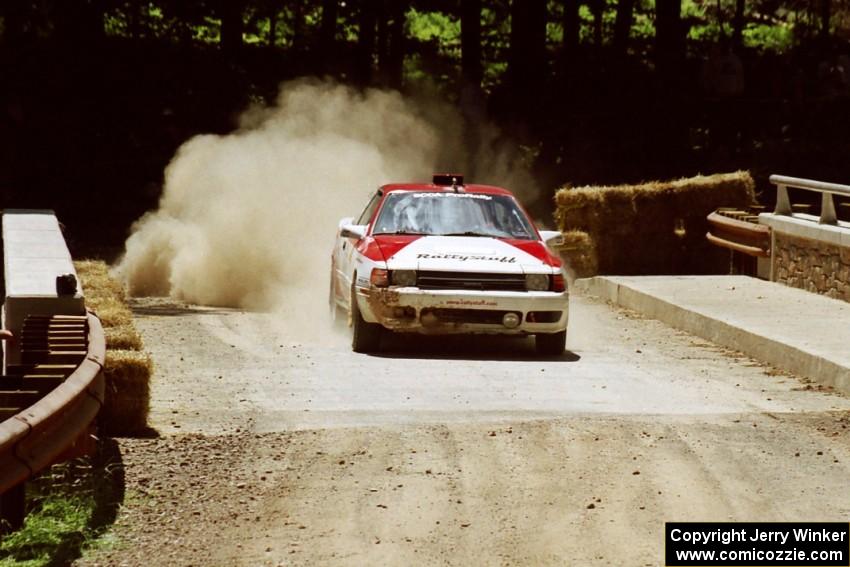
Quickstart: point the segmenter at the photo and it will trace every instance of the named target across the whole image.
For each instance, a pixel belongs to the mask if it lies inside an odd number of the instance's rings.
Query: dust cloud
[[[299,81],[283,85],[274,106],[249,108],[240,118],[239,129],[228,135],[198,135],[182,145],[165,171],[165,182],[159,209],[142,217],[134,226],[123,257],[116,269],[134,296],[168,296],[193,304],[233,307],[282,313],[290,328],[318,328],[317,321],[327,316],[331,250],[339,218],[358,215],[372,192],[381,184],[394,181],[427,180],[436,170],[459,171],[474,163],[476,170],[495,173],[477,182],[522,181],[529,188],[530,176],[505,165],[516,162],[485,143],[475,157],[467,155],[463,136],[455,135],[463,121],[459,111],[447,104],[414,102],[393,91],[371,90],[361,91],[329,82]],[[494,136],[489,126],[484,136]]]

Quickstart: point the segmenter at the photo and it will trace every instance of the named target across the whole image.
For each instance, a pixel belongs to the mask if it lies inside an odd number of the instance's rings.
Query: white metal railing
[[[837,217],[834,202],[833,195],[838,195],[850,197],[850,186],[813,180],[776,175],[770,175],[769,181],[777,186],[777,199],[774,214],[779,215],[792,215],[792,208],[787,188],[795,188],[822,193],[822,203],[819,224],[837,225]]]

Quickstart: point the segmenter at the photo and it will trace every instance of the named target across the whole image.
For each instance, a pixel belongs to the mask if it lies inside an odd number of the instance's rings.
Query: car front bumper
[[[545,291],[534,292],[452,290],[423,290],[413,287],[397,287],[383,288],[372,287],[368,288],[356,288],[356,298],[361,315],[367,322],[379,324],[392,331],[431,334],[469,333],[474,334],[530,334],[559,332],[567,329],[569,296],[567,292],[558,293]],[[518,316],[518,324],[509,327],[505,322],[505,316],[508,312]]]

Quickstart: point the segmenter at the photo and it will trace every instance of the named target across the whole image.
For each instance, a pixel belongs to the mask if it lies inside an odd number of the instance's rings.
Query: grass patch
[[[124,472],[116,444],[108,440],[102,443],[97,457],[76,459],[51,468],[27,483],[27,516],[24,526],[19,530],[3,537],[0,543],[0,567],[24,567],[65,566],[79,558],[86,549],[106,545],[98,539],[115,519],[119,504],[123,500]]]

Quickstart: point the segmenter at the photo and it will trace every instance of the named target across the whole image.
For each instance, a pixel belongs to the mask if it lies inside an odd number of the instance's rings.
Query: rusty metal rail
[[[89,429],[103,403],[105,385],[102,371],[106,350],[104,333],[100,321],[93,313],[89,312],[83,319],[87,330],[86,348],[82,360],[70,374],[48,393],[33,404],[0,423],[0,495],[18,489],[22,498],[23,492],[19,489],[27,479],[69,455],[73,455],[88,438]],[[33,364],[27,369],[19,369],[19,378],[38,377],[56,379],[56,365],[61,362],[47,358],[44,364]],[[60,380],[64,373],[59,370]]]
[[[739,215],[720,212],[713,212],[707,218],[711,229],[706,235],[707,239],[714,244],[723,247],[754,257],[770,257],[770,228],[750,221],[754,216],[740,211]]]

